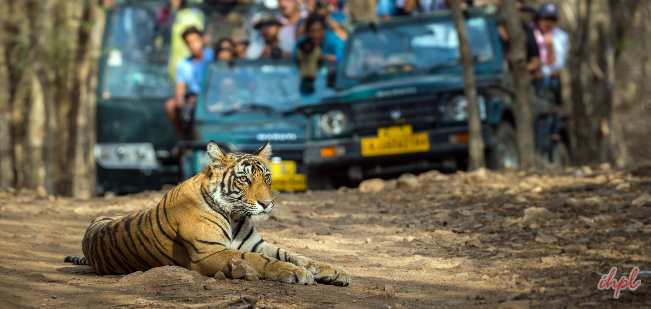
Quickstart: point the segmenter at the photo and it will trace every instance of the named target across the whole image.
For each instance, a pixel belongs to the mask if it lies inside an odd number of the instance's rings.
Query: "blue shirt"
[[[395,16],[395,2],[391,0],[378,0],[376,11],[377,16],[383,17],[384,15]]]
[[[185,58],[178,61],[176,69],[176,74],[175,83],[182,83],[186,84],[186,93],[188,92],[198,94],[201,92],[203,78],[207,64],[213,61],[215,56],[213,50],[204,47],[203,56],[200,60],[195,62],[191,57]]]
[[[337,56],[337,59],[341,59],[344,53],[345,49],[345,42],[340,38],[333,32],[329,30],[327,30],[325,35],[321,46],[320,46],[322,54],[334,55]],[[299,40],[296,48],[298,48],[298,45],[305,40],[305,36],[302,36]]]

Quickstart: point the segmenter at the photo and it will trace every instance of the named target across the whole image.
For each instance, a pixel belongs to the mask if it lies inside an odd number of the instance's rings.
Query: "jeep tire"
[[[495,170],[501,170],[507,167],[510,167],[516,169],[519,167],[519,153],[517,143],[517,136],[515,131],[511,124],[507,122],[502,122],[496,126],[492,131],[492,145],[488,153],[486,162],[488,167]]]
[[[551,164],[562,169],[573,166],[572,159],[569,151],[567,147],[563,141],[554,143],[552,152],[552,160]]]
[[[306,172],[306,176],[307,188],[310,190],[325,190],[334,189],[333,183],[330,175],[322,170],[319,170],[315,168],[307,167]]]

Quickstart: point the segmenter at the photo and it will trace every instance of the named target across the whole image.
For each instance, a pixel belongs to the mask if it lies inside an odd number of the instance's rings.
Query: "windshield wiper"
[[[237,104],[232,108],[228,110],[221,112],[222,115],[229,115],[240,112],[241,111],[245,109],[253,110],[257,110],[267,112],[276,112],[276,110],[268,105],[252,103],[246,103],[244,104]]]
[[[386,64],[379,67],[375,68],[361,78],[361,82],[365,82],[371,78],[376,77],[380,75],[380,72],[392,67],[396,67],[406,65],[413,65],[411,64],[400,64],[392,63],[390,64]],[[405,70],[401,71],[404,72],[404,71]]]
[[[459,63],[458,59],[453,58],[437,64],[421,69],[427,71],[427,73],[433,73],[442,69],[447,68],[451,66],[457,65]]]

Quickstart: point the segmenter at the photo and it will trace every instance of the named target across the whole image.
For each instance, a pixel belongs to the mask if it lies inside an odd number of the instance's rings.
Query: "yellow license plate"
[[[296,174],[296,161],[282,161],[277,163],[271,162],[269,164],[270,170],[272,177],[272,183],[271,188],[278,191],[286,191],[290,190],[297,191],[303,191],[307,190],[305,174]]]
[[[409,153],[424,152],[429,150],[429,138],[427,133],[418,133],[420,134],[402,135],[396,135],[385,137],[381,137],[365,138],[361,140],[361,144],[362,156],[366,157]]]
[[[307,188],[306,182],[306,178],[304,174],[297,174],[291,175],[272,176],[272,182],[271,189],[279,191],[286,191],[290,190],[295,191],[305,191]]]

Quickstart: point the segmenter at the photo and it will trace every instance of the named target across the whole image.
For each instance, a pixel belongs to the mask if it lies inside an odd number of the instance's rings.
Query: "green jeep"
[[[458,38],[451,14],[447,11],[418,17],[398,18],[387,22],[358,25],[349,36],[345,54],[336,71],[331,73],[329,82],[336,90],[334,95],[324,97],[319,103],[300,108],[311,119],[306,132],[306,144],[304,159],[307,169],[308,187],[312,189],[335,188],[340,185],[355,185],[366,178],[395,176],[407,172],[418,172],[434,169],[453,170],[467,167],[468,154],[467,101],[464,95],[464,84],[458,49]],[[490,168],[518,167],[518,155],[512,78],[504,58],[494,16],[477,9],[466,10],[466,30],[473,57],[481,122],[488,164]],[[564,120],[559,123],[562,142],[550,142],[550,127],[554,97],[550,91],[533,87],[531,101],[535,124],[536,153],[541,164],[552,163],[570,165],[568,136]]]

